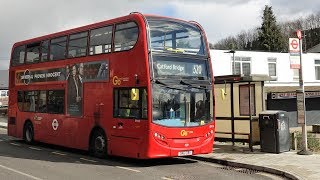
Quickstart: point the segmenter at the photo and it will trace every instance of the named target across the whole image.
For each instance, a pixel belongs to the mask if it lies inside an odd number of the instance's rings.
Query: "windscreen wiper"
[[[184,89],[176,88],[168,85],[158,80],[156,80],[155,83],[158,84],[162,85],[167,88],[176,90],[185,91]]]
[[[203,90],[209,90],[209,89],[204,87],[198,86],[193,86],[192,84],[184,82],[182,79],[180,82],[181,85],[185,85],[189,87],[198,89]]]

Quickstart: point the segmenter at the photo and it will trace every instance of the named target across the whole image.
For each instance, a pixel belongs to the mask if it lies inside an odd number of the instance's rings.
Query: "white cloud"
[[[139,11],[143,13],[166,15],[188,20],[194,20],[200,23],[205,29],[210,42],[215,42],[230,35],[235,35],[241,31],[251,29],[260,25],[261,21],[261,14],[265,4],[272,5],[273,9],[278,20],[289,20],[312,13],[317,12],[320,5],[320,1],[316,0],[307,0],[303,1],[293,0],[216,0],[160,0],[156,1],[152,0],[86,0],[51,0],[46,1],[40,0],[30,0],[26,1],[20,0],[3,1],[0,1],[0,21],[1,25],[0,32],[0,69],[8,69],[8,60],[10,53],[13,43],[19,41],[84,25],[112,18],[129,14],[130,12]]]
[[[247,2],[242,4],[238,3],[231,6],[229,4],[215,3],[201,4],[194,2],[187,4],[182,5],[175,3],[176,8],[178,16],[188,19],[198,21],[204,28],[207,34],[208,38],[210,42],[215,42],[230,35],[234,35],[242,30],[246,30],[258,26],[260,23],[261,19],[259,14],[264,6],[264,2],[248,1],[244,1]]]

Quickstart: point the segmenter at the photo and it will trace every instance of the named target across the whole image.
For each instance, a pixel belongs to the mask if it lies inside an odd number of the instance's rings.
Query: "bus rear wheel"
[[[99,158],[103,158],[107,156],[107,146],[105,133],[100,129],[94,131],[92,137],[91,136],[90,147],[90,153],[94,156]]]
[[[34,130],[33,126],[31,122],[26,122],[26,124],[24,126],[24,134],[23,138],[26,143],[28,144],[32,144],[34,141]]]

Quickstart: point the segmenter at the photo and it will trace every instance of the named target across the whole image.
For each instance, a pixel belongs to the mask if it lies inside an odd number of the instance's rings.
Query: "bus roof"
[[[113,24],[126,21],[132,19],[139,19],[143,21],[143,16],[145,17],[149,17],[162,18],[174,20],[178,21],[189,22],[184,20],[174,18],[163,16],[148,14],[142,14],[137,12],[133,12],[128,15],[111,19],[99,22],[94,23],[87,25],[66,30],[57,32],[55,33],[45,35],[29,39],[17,42],[13,45],[13,48],[17,46],[29,43],[36,42],[61,36],[69,34],[77,33],[78,32],[85,31],[91,29],[98,28],[104,26],[108,24]]]

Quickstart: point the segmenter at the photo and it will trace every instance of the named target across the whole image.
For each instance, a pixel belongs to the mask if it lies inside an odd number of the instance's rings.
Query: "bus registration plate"
[[[186,156],[191,155],[194,153],[191,151],[180,151],[182,152],[178,152],[178,156]]]

